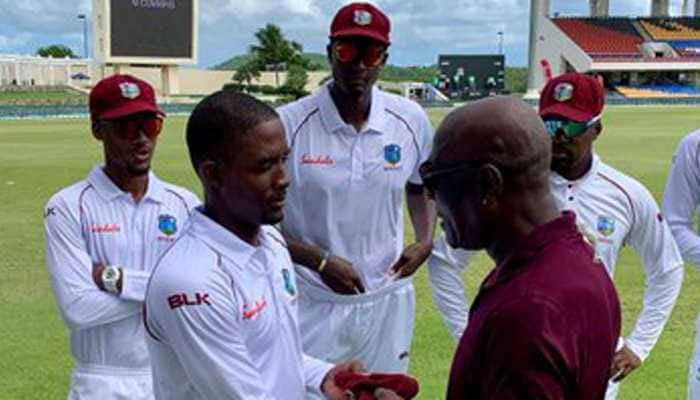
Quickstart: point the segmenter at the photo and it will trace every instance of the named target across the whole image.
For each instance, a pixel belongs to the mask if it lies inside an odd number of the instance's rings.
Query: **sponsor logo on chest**
[[[106,234],[113,233],[117,233],[121,230],[119,225],[114,223],[108,223],[104,224],[92,224],[89,230],[93,233]]]
[[[254,305],[244,304],[242,311],[243,320],[247,320],[251,319],[260,313],[268,304],[264,297],[255,301]]]
[[[301,162],[302,165],[325,165],[329,166],[335,164],[335,160],[329,155],[319,155],[313,156],[307,153],[302,155]]]

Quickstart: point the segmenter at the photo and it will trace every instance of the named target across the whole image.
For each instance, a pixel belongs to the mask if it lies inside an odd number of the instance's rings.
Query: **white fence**
[[[89,86],[95,70],[91,60],[66,58],[66,59],[49,58],[27,55],[0,54],[0,86],[6,85],[25,86],[49,86],[58,85],[81,86]]]

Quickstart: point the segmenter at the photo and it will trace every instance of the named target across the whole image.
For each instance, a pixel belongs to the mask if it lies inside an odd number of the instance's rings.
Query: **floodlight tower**
[[[539,66],[540,52],[540,45],[539,47],[541,21],[549,15],[550,9],[550,0],[531,0],[529,36],[528,78],[527,83],[527,89],[526,98],[539,98],[539,90],[544,84],[544,78]]]
[[[590,17],[607,17],[609,14],[609,0],[590,0],[589,4],[590,6]]]
[[[665,17],[669,16],[669,0],[652,0],[651,7],[651,17]]]

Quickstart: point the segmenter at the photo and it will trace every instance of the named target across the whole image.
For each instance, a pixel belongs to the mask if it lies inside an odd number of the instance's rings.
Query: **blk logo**
[[[197,293],[193,296],[189,296],[184,293],[176,294],[168,297],[168,302],[171,309],[176,309],[183,306],[196,306],[205,305],[210,306],[209,298],[209,294],[205,293]]]

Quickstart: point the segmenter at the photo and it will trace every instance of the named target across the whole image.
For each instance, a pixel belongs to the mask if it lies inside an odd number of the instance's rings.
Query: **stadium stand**
[[[618,59],[643,57],[639,47],[644,40],[637,32],[630,18],[557,18],[552,21],[583,50],[593,58],[613,58]]]
[[[681,17],[674,17],[672,18],[639,18],[638,20],[641,26],[646,30],[653,40],[662,41],[682,40],[687,41],[700,40],[700,20],[695,18]]]
[[[650,84],[641,84],[616,87],[617,91],[628,98],[650,98],[673,97],[695,97],[700,96],[700,90],[691,86],[685,85],[678,83],[652,83]]]

